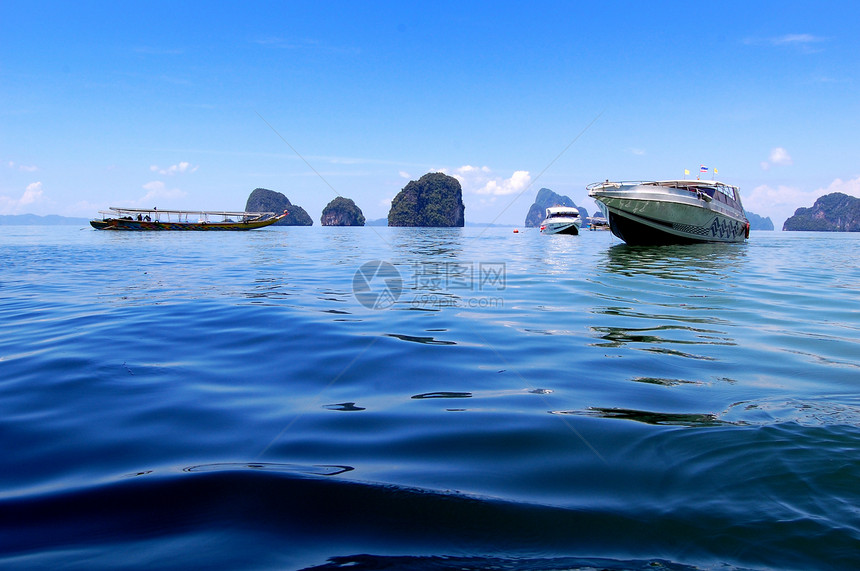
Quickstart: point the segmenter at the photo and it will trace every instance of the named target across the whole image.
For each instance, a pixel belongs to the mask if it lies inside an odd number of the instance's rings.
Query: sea
[[[274,227],[248,232],[106,232],[82,226],[0,226],[0,567],[11,569],[141,569],[672,570],[857,569],[860,555],[860,234],[753,232],[747,243],[631,248],[604,231],[584,231],[578,236],[545,236],[533,228],[394,228]]]

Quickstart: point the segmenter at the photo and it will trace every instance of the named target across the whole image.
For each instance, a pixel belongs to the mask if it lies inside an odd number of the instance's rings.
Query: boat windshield
[[[697,181],[661,181],[647,184],[681,189],[695,193],[701,193],[707,195],[720,202],[727,204],[736,208],[742,209],[739,193],[737,187],[720,183],[708,183]]]

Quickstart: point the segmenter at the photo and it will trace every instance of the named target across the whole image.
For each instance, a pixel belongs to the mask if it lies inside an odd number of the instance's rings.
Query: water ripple
[[[283,228],[238,235],[121,235],[76,229],[0,228],[0,420],[5,468],[0,471],[0,566],[23,568],[171,568],[436,567],[838,569],[855,567],[860,536],[860,416],[857,235],[756,233],[748,244],[628,249],[605,232],[555,240],[530,229],[513,235],[508,229]],[[351,293],[357,268],[372,260],[391,262],[405,285],[392,309],[369,310]],[[475,279],[483,265],[497,269],[494,281]]]

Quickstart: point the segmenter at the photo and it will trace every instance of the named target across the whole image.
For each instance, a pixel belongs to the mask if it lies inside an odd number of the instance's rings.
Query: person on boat
[[[151,219],[149,215],[147,214],[144,218],[144,220],[148,222],[152,220]]]
[[[138,214],[137,219],[138,221],[142,221],[142,219],[143,219],[141,214]]]

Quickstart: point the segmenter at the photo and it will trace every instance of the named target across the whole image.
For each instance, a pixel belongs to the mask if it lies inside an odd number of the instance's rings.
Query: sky
[[[466,221],[521,225],[540,187],[567,195],[591,213],[596,209],[584,186],[599,180],[661,180],[696,176],[704,164],[710,177],[740,187],[745,209],[772,219],[778,230],[797,207],[810,207],[818,196],[837,191],[860,197],[860,7],[856,1],[588,2],[386,2],[57,2],[5,0],[0,5],[0,213],[93,217],[108,206],[177,209],[242,210],[251,191],[259,187],[281,192],[318,222],[323,208],[338,195],[353,199],[368,219],[386,218],[391,200],[407,183],[429,172],[445,172],[462,182]]]

